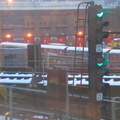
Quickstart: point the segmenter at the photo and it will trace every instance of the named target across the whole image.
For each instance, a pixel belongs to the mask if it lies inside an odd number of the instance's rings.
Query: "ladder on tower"
[[[87,31],[86,30],[87,26],[86,22],[87,24],[87,9],[90,4],[94,4],[94,2],[82,2],[78,4],[77,12],[76,27],[76,33],[75,42],[75,46],[74,61],[74,72],[76,68],[75,69],[76,63],[76,49],[78,42],[78,40],[80,40],[84,43],[82,43],[83,51],[81,56],[82,60],[82,63],[84,62],[84,48],[86,45],[87,41],[86,37],[86,33]],[[82,4],[86,4],[86,7],[84,11],[83,10],[84,9],[80,9],[80,7]],[[82,80],[83,70],[83,66],[84,68],[83,64],[82,64],[81,69],[81,78]],[[79,32],[83,32],[81,33],[79,35]],[[81,15],[80,13],[81,11]],[[84,12],[84,15],[83,13]]]

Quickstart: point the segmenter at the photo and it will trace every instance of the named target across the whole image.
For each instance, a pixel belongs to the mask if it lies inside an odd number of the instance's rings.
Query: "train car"
[[[67,55],[68,56],[72,56],[72,61],[74,61],[70,63],[73,64],[73,69],[75,70],[79,70],[80,73],[80,71],[84,71],[84,73],[86,73],[88,68],[88,48],[86,47],[82,48],[84,47],[75,47],[77,48],[73,47],[68,47],[66,51]]]
[[[76,52],[77,50],[77,54],[78,55],[74,56],[75,51],[75,47],[70,47],[60,43],[58,44],[53,44],[47,45],[41,44],[41,49],[42,57],[43,59],[42,64],[44,64],[44,68],[52,67],[61,68],[67,70],[73,70],[74,68],[76,69],[80,69],[82,58],[81,60],[82,51],[82,47],[77,47]],[[32,45],[30,44],[22,43],[18,43],[2,42],[0,45],[0,47],[2,50],[1,54],[2,58],[2,62],[1,66],[7,66],[5,67],[11,66],[28,67],[28,52],[27,54],[28,45]],[[76,62],[76,67],[74,67],[74,62]],[[87,54],[86,57],[85,59],[87,59]],[[73,60],[76,58],[76,61]],[[86,47],[85,52],[87,49]]]
[[[47,45],[41,44],[41,47],[42,53],[47,54],[52,53],[60,55],[64,55],[65,51],[67,47],[67,46],[59,44],[51,44]]]
[[[61,44],[55,44],[49,45],[41,44],[41,45],[42,63],[45,69],[46,68],[54,68],[52,67],[60,68],[66,70],[76,70],[74,69],[80,70],[82,69],[87,70],[88,64],[88,48],[86,47],[74,47],[68,46]],[[18,43],[2,42],[0,45],[0,66],[8,67],[12,66],[19,67],[29,67],[28,64],[28,45],[32,45],[30,44],[22,43]],[[106,54],[110,61],[108,67],[111,71],[115,71],[115,70],[119,71],[120,69],[119,60],[120,62],[120,54],[119,49],[103,49],[103,53]],[[75,51],[76,49],[76,53]]]
[[[0,56],[1,56],[0,61],[1,61],[0,63],[0,67],[15,67],[15,66],[19,67],[23,67],[27,66],[28,62],[27,64],[27,48],[28,44],[21,43],[18,45],[17,43],[7,42],[2,42],[0,45],[0,51],[1,49]]]
[[[22,43],[15,43],[7,42],[3,42],[0,44],[0,48],[1,52],[0,51],[1,56],[0,61],[1,61],[0,66],[1,67],[29,67],[28,64],[29,60],[27,59],[29,58],[28,55],[28,46],[32,44]],[[41,51],[43,60],[42,62],[44,65],[44,67],[51,67],[55,66],[54,61],[55,62],[58,63],[59,63],[58,60],[59,62],[58,56],[60,59],[60,55],[62,59],[64,55],[65,57],[66,46],[67,48],[67,46],[59,44],[55,45],[47,45],[41,44]],[[54,62],[52,62],[53,60]]]
[[[109,55],[109,61],[110,59],[109,67],[111,72],[119,73],[120,71],[120,50],[118,49],[111,49]]]

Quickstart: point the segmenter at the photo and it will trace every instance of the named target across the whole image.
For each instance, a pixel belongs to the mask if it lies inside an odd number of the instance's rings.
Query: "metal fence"
[[[40,85],[38,89],[36,88],[30,88],[26,85],[25,87],[18,87],[13,85],[9,86],[4,85],[0,85],[0,117],[4,120],[44,120],[48,119],[53,120],[92,120],[92,118],[89,118],[89,112],[88,114],[89,109],[87,101],[88,103],[89,98],[87,89],[74,88],[74,94],[73,92],[73,88],[67,85],[64,86],[60,85],[51,85],[47,88]],[[110,116],[105,117],[109,120],[119,120],[120,116],[120,97],[116,96],[117,97],[110,97],[108,101],[108,99],[103,99],[103,101],[106,101],[109,105],[109,110]],[[52,90],[51,92],[51,88],[55,88]],[[52,94],[49,93],[54,93]]]

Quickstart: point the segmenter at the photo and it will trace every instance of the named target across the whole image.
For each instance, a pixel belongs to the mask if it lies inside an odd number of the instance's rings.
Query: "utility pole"
[[[103,27],[109,25],[109,22],[107,21],[102,21],[103,17],[102,15],[104,14],[102,10],[103,10],[101,6],[102,5],[95,5],[93,4],[89,6],[88,11],[88,63],[89,81],[89,105],[88,109],[89,117],[93,119],[91,120],[106,120],[106,113],[105,115],[103,114],[107,112],[106,111],[107,107],[104,103],[103,100],[104,97],[108,96],[108,87],[109,85],[103,83],[102,81],[103,75],[108,73],[108,69],[106,63],[107,65],[107,57],[106,59],[103,53],[103,48],[102,41],[103,43],[103,38],[107,38],[109,36],[108,32],[103,32]],[[105,108],[105,112],[104,110]]]

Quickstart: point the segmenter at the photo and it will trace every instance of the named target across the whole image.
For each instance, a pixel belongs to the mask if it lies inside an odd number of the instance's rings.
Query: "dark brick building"
[[[77,10],[75,9],[65,9],[41,10],[37,10],[37,8],[34,10],[10,10],[12,9],[6,10],[1,10],[0,13],[0,39],[3,40],[6,36],[7,34],[11,34],[11,35],[15,42],[23,42],[24,38],[25,38],[26,34],[30,33],[32,34],[34,38],[38,38],[48,36],[52,39],[52,42],[55,42],[57,38],[54,37],[60,36],[64,36],[67,37],[63,39],[69,40],[65,43],[74,44],[76,31],[77,12]],[[106,30],[116,31],[120,31],[120,27],[118,26],[120,25],[119,21],[120,17],[119,18],[120,14],[119,12],[110,12],[107,16],[106,14],[104,20],[108,20],[110,21],[110,25],[108,26]],[[80,20],[79,23],[79,30],[83,31],[85,22],[84,20]],[[80,11],[80,18],[83,19],[85,18],[85,11],[86,10],[82,9]]]

